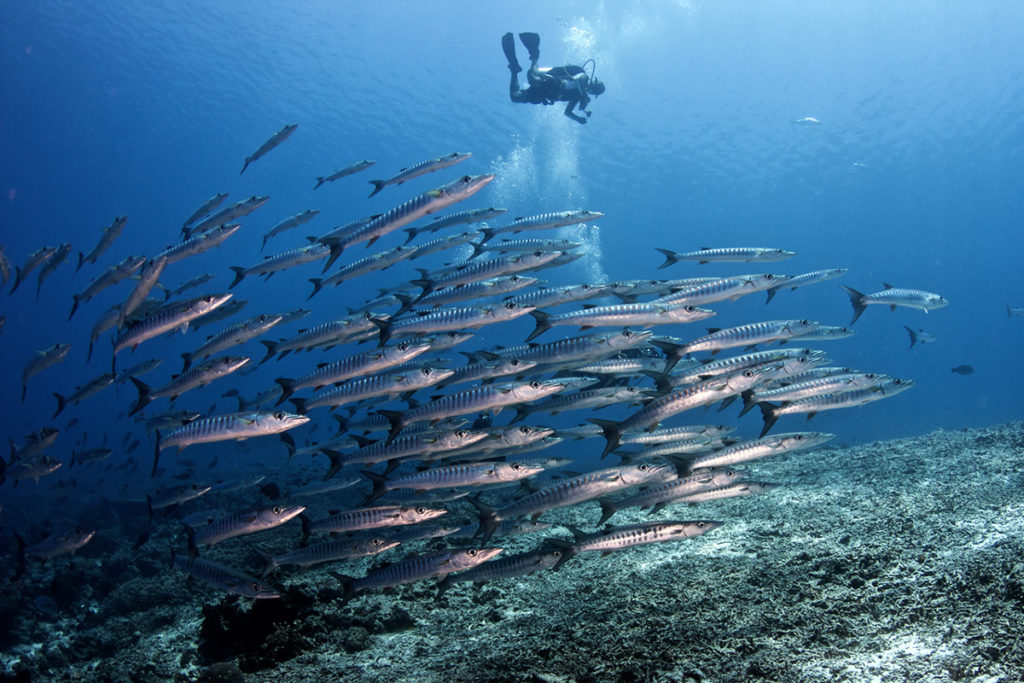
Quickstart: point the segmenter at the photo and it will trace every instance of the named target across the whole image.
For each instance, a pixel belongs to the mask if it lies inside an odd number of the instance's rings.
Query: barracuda
[[[145,256],[129,256],[117,264],[109,267],[99,276],[95,279],[80,293],[73,296],[73,304],[67,320],[72,318],[80,304],[88,301],[101,291],[126,279],[138,270],[146,261]]]
[[[464,264],[443,274],[432,274],[420,270],[422,277],[410,282],[422,289],[421,299],[438,290],[466,285],[483,280],[510,275],[538,268],[558,258],[562,252],[535,252],[501,257],[486,261]]]
[[[605,456],[618,446],[624,432],[645,428],[650,429],[669,417],[678,413],[715,402],[740,393],[756,384],[767,371],[766,367],[756,371],[749,369],[707,381],[682,390],[678,390],[650,402],[646,406],[624,420],[617,422],[604,420],[590,419],[592,423],[601,426],[607,443],[601,457]]]
[[[452,376],[455,370],[429,367],[423,367],[402,372],[385,375],[375,375],[348,380],[336,388],[320,393],[309,399],[289,399],[299,414],[305,414],[316,407],[335,407],[379,396],[395,396],[412,392],[435,385]]]
[[[267,340],[261,342],[267,349],[267,355],[261,360],[261,364],[279,353],[279,360],[293,351],[308,350],[321,346],[330,347],[352,340],[359,335],[377,329],[371,319],[370,314],[361,313],[355,315],[321,324],[309,329],[302,330],[292,338],[275,342]],[[385,314],[378,314],[373,317],[386,318]]]
[[[405,427],[413,423],[425,421],[435,422],[449,417],[487,411],[499,412],[501,408],[520,403],[527,403],[535,401],[565,389],[566,385],[558,380],[546,380],[524,383],[510,383],[498,385],[480,385],[468,390],[441,397],[407,411],[377,411],[391,422],[391,430],[388,437],[388,443]]]
[[[341,576],[344,592],[342,600],[343,605],[362,592],[372,588],[382,588],[409,583],[437,576],[443,578],[454,572],[470,569],[488,561],[502,552],[502,548],[464,548],[419,555],[411,557],[374,572],[361,579]]]
[[[252,275],[266,275],[268,280],[274,273],[319,260],[327,257],[330,253],[329,246],[316,242],[305,246],[283,252],[247,268],[232,265],[231,269],[235,274],[234,281],[228,286],[231,290],[246,277]]]
[[[420,234],[427,232],[432,233],[444,228],[456,225],[467,224],[489,220],[504,215],[508,209],[489,207],[489,208],[461,211],[445,216],[437,217],[425,226],[404,229],[408,234],[406,244]]]
[[[64,360],[71,349],[71,345],[67,343],[57,343],[46,349],[36,352],[22,372],[22,402],[24,402],[27,394],[27,381],[34,375]]]
[[[115,382],[115,375],[111,373],[104,373],[83,385],[76,388],[70,395],[66,397],[58,393],[53,394],[57,400],[58,406],[52,417],[55,418],[70,404],[76,405],[82,401],[98,393]]]
[[[336,362],[323,364],[314,371],[297,379],[280,377],[274,381],[282,387],[282,393],[276,405],[280,405],[299,389],[311,387],[318,389],[365,374],[371,374],[410,360],[428,351],[431,346],[427,343],[404,342],[399,344],[357,354]]]
[[[456,582],[472,581],[479,583],[513,577],[522,576],[546,569],[551,569],[558,565],[563,555],[563,550],[556,548],[541,549],[492,560],[465,571],[449,574],[438,583],[438,599]]]
[[[793,432],[766,437],[731,445],[713,453],[701,456],[689,462],[690,469],[724,467],[782,453],[789,453],[816,447],[833,439],[835,434],[815,432]]]
[[[739,346],[752,347],[758,344],[791,339],[811,332],[818,327],[821,323],[805,320],[775,320],[743,325],[725,329],[709,328],[709,334],[683,345],[683,350],[688,353],[696,351],[709,350],[714,354],[721,350]]]
[[[213,195],[199,206],[182,225],[183,231],[196,222],[213,211],[225,201],[229,194],[226,192]]]
[[[777,405],[764,402],[756,404],[761,409],[764,422],[761,436],[765,435],[780,416],[789,414],[806,413],[808,420],[818,413],[823,411],[864,405],[874,401],[893,396],[914,386],[914,381],[907,379],[887,378],[880,384],[848,392],[815,396]]]
[[[268,153],[289,138],[297,128],[299,124],[287,124],[268,139],[251,155],[247,157],[241,170],[240,175],[245,171],[250,164]]]
[[[845,373],[788,384],[784,387],[759,389],[755,391],[744,392],[743,397],[744,407],[740,414],[742,416],[758,403],[768,401],[789,402],[829,394],[848,392],[873,386],[888,379],[885,375],[873,373]]]
[[[259,579],[219,563],[202,558],[174,553],[172,557],[173,564],[194,578],[225,592],[252,599],[275,599],[281,597],[278,593],[263,585]]]
[[[677,303],[695,305],[700,305],[728,300],[735,301],[741,297],[776,286],[781,282],[787,281],[789,276],[768,274],[729,277],[691,286],[676,290],[659,298],[657,302],[666,304]]]
[[[369,197],[373,197],[385,187],[389,185],[400,185],[409,180],[434,172],[451,167],[471,157],[471,153],[463,153],[456,152],[436,158],[426,160],[402,169],[395,175],[385,180],[374,180],[368,181],[375,186]]]
[[[127,222],[127,216],[119,216],[114,219],[110,226],[104,228],[99,241],[92,251],[87,255],[79,254],[78,264],[75,270],[76,274],[85,263],[94,264],[102,254],[104,254],[122,233],[123,229]]]
[[[679,323],[689,323],[706,319],[715,315],[714,311],[699,308],[689,305],[671,305],[645,303],[623,304],[595,307],[573,312],[554,315],[536,310],[531,313],[536,320],[536,328],[527,338],[527,342],[556,325],[575,325],[584,330],[599,326],[632,326],[647,327],[657,325]]]
[[[351,264],[342,268],[334,274],[327,278],[313,278],[309,280],[315,287],[306,300],[311,298],[327,286],[336,286],[343,282],[350,280],[361,275],[385,270],[415,254],[417,246],[397,246],[392,249],[359,259]]]
[[[648,508],[648,514],[654,514],[674,499],[704,490],[728,485],[738,480],[743,476],[739,471],[723,470],[705,472],[652,485],[633,495],[613,501],[604,499],[599,500],[602,514],[597,524],[602,525],[617,512],[630,507]]]
[[[575,504],[631,487],[660,481],[672,475],[668,466],[660,463],[641,463],[600,470],[557,482],[497,509],[485,505],[477,500],[470,499],[478,508],[480,515],[480,525],[485,543],[501,521],[529,516],[535,519],[544,512],[557,508]]]
[[[445,515],[448,511],[441,509],[432,509],[421,506],[403,506],[391,505],[356,509],[335,514],[327,518],[313,521],[304,516],[301,517],[303,528],[303,539],[308,538],[312,533],[319,532],[340,533],[416,524]]]
[[[232,514],[217,519],[191,533],[189,539],[191,544],[209,547],[228,539],[251,534],[276,528],[286,523],[303,512],[306,508],[302,506],[285,507],[275,506],[271,508],[255,510]]]
[[[884,287],[882,291],[869,294],[864,294],[852,288],[840,285],[849,295],[854,312],[850,325],[854,324],[868,305],[888,305],[893,312],[899,306],[921,309],[925,312],[946,306],[949,302],[940,295],[922,290],[902,288],[895,288],[887,283],[883,283]]]
[[[272,315],[262,314],[234,324],[221,332],[208,338],[208,340],[194,352],[181,354],[184,361],[183,370],[188,370],[192,363],[197,360],[204,360],[224,350],[246,342],[267,332],[283,321],[283,316],[279,314]]]
[[[272,237],[305,224],[317,216],[321,211],[308,209],[299,213],[293,215],[283,220],[277,224],[267,233],[263,235],[261,247],[261,251],[265,248],[267,241]]]
[[[331,182],[364,170],[374,165],[376,161],[370,160],[362,160],[345,167],[326,176],[318,176],[314,191],[327,182]]]
[[[193,234],[198,235],[245,216],[253,212],[267,203],[271,197],[253,195],[221,210],[209,216],[191,228],[182,228],[183,241],[187,242]]]
[[[347,248],[365,241],[369,247],[379,238],[424,216],[434,213],[460,201],[467,199],[488,184],[495,176],[491,174],[472,176],[466,175],[439,188],[428,191],[398,206],[371,220],[361,227],[342,237],[328,239],[320,238],[332,248],[329,263]]]
[[[187,329],[190,322],[215,310],[223,305],[233,296],[229,293],[200,297],[170,305],[127,327],[115,338],[113,352],[115,359],[117,353],[126,348],[134,350],[143,342],[175,329]]]
[[[271,557],[264,554],[264,567],[261,576],[266,576],[278,567],[286,565],[295,565],[305,568],[325,563],[376,555],[399,546],[400,541],[375,537],[337,540],[308,546],[283,554]]]
[[[543,467],[516,463],[476,462],[434,468],[389,480],[386,476],[365,470],[361,473],[370,480],[374,489],[361,504],[366,505],[395,489],[413,489],[416,493],[430,490],[503,484],[522,480],[536,475],[544,471]]]
[[[483,229],[484,237],[483,242],[487,242],[498,234],[509,232],[514,234],[526,230],[536,230],[563,227],[599,219],[605,215],[599,212],[586,210],[568,210],[570,211],[551,212],[528,217],[518,217],[513,222],[501,227]]]
[[[180,395],[193,389],[205,386],[216,380],[229,375],[239,370],[251,361],[248,357],[225,356],[202,364],[173,377],[171,381],[161,387],[154,389],[135,377],[129,377],[139,393],[138,399],[128,415],[134,415],[154,400],[163,397],[170,397],[172,402]]]
[[[597,284],[580,284],[572,286],[555,288],[541,288],[536,291],[508,299],[521,304],[531,304],[539,308],[549,308],[567,303],[576,302],[594,298],[600,298],[608,295],[606,286]]]
[[[783,249],[754,247],[716,248],[703,247],[696,251],[683,253],[661,248],[655,249],[665,256],[666,260],[659,268],[660,269],[670,266],[681,260],[695,260],[702,264],[714,262],[759,262],[778,261],[795,256],[796,252],[788,251]]]
[[[250,438],[268,435],[281,434],[304,424],[309,421],[308,417],[278,411],[273,413],[253,411],[227,414],[197,419],[182,426],[173,429],[161,436],[158,431],[153,467],[151,476],[155,476],[160,453],[166,448],[177,447],[179,453],[189,445],[233,440],[240,441]]]
[[[786,281],[778,283],[767,290],[766,306],[771,301],[775,294],[783,289],[787,288],[791,291],[803,286],[822,282],[836,278],[849,271],[845,268],[835,268],[829,269],[814,271],[795,276],[789,277]]]
[[[649,331],[636,331],[627,329],[620,332],[584,335],[541,344],[532,344],[501,348],[493,352],[480,353],[486,358],[495,360],[504,357],[513,357],[523,360],[537,362],[539,366],[557,365],[564,369],[572,364],[593,361],[627,349],[635,348],[644,344],[653,334]]]
[[[166,257],[168,265],[205,252],[223,243],[232,235],[240,229],[241,225],[237,223],[223,223],[204,231],[199,232],[176,245],[170,246],[155,256],[154,260]]]
[[[535,278],[521,275],[505,275],[477,282],[448,287],[434,291],[417,299],[401,295],[395,295],[402,303],[402,307],[396,312],[395,318],[415,306],[439,306],[472,299],[479,300],[506,294],[537,284],[539,280]]]
[[[533,310],[532,306],[515,304],[511,301],[497,304],[457,308],[441,309],[405,318],[386,320],[371,319],[379,328],[379,344],[383,345],[395,335],[429,335],[444,331],[477,329],[491,324],[512,320],[528,313]]]
[[[584,243],[563,239],[523,239],[521,240],[503,240],[498,243],[485,244],[482,242],[473,244],[473,252],[467,259],[472,259],[484,253],[489,252],[505,253],[532,252],[540,251],[545,252],[565,252],[581,248]]]
[[[535,367],[538,363],[531,361],[524,361],[514,358],[510,358],[493,361],[474,362],[467,365],[453,370],[450,377],[439,383],[439,387],[445,387],[464,382],[483,380],[490,380],[500,377],[524,373]]]
[[[410,260],[416,260],[425,256],[457,247],[470,242],[480,236],[480,233],[476,231],[467,231],[460,233],[438,238],[430,241],[419,246],[415,253],[410,258]]]
[[[131,316],[145,301],[152,289],[156,286],[166,267],[168,261],[166,257],[159,257],[146,262],[142,267],[138,283],[121,307],[118,314],[116,325],[119,328],[123,328]]]

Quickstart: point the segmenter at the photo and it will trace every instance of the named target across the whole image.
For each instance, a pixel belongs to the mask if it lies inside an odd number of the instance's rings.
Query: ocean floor
[[[365,594],[342,607],[340,583],[331,571],[362,576],[373,560],[302,571],[278,570],[271,581],[283,598],[256,602],[226,596],[193,581],[169,565],[170,542],[148,542],[138,550],[99,537],[78,556],[34,566],[20,583],[6,583],[0,602],[0,680],[226,681],[737,681],[1020,681],[1024,673],[1024,424],[1015,423],[989,429],[939,432],[916,438],[802,452],[743,465],[753,479],[781,484],[766,495],[666,508],[656,518],[722,520],[726,525],[697,539],[599,556],[583,553],[558,570],[478,586],[459,582],[438,601],[433,581]],[[295,526],[264,534],[254,543],[228,542],[215,558],[255,571],[260,565],[252,546],[279,549],[295,539]],[[545,515],[544,520],[593,530],[600,514],[596,502]],[[557,527],[543,533],[499,540],[509,554],[538,546],[543,535],[570,536]],[[618,525],[646,517],[626,510],[611,519]]]

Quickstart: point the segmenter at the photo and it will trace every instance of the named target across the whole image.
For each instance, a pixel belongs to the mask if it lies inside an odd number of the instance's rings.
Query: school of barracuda
[[[819,447],[834,435],[807,431],[768,434],[778,419],[867,404],[905,391],[914,381],[836,365],[809,343],[848,337],[853,330],[804,319],[769,319],[724,329],[690,330],[716,313],[709,307],[761,292],[768,296],[842,276],[847,270],[835,267],[792,276],[776,273],[583,283],[559,280],[556,269],[580,258],[582,243],[550,236],[553,229],[600,220],[604,214],[590,210],[560,210],[504,220],[505,209],[489,207],[444,213],[485,189],[494,174],[461,175],[377,215],[349,222],[253,265],[234,265],[231,286],[188,298],[185,292],[209,285],[216,275],[201,274],[171,289],[164,284],[178,262],[222,245],[229,261],[231,241],[260,239],[264,249],[321,213],[310,208],[282,220],[263,236],[248,235],[240,222],[270,200],[258,195],[227,205],[227,192],[212,195],[183,223],[180,243],[106,266],[72,299],[69,320],[101,291],[124,282],[123,300],[96,318],[86,356],[111,359],[110,371],[56,396],[54,418],[113,386],[135,386],[138,395],[118,419],[142,421],[153,445],[153,463],[136,474],[149,482],[148,515],[177,516],[188,537],[171,561],[189,575],[221,590],[254,599],[280,597],[268,576],[281,566],[307,567],[382,556],[362,578],[339,573],[344,602],[372,590],[437,577],[439,596],[460,581],[484,582],[558,568],[580,555],[697,538],[729,522],[706,519],[656,519],[588,531],[566,526],[573,538],[550,536],[525,553],[503,553],[502,538],[557,529],[541,519],[548,511],[591,503],[601,525],[624,509],[679,513],[702,501],[763,494],[777,485],[751,480],[735,467],[759,458]],[[323,477],[283,494],[283,503],[269,507],[257,489],[262,473],[237,481],[172,485],[159,477],[169,455],[194,445],[274,436],[282,441],[288,457],[323,460]],[[325,263],[307,299],[368,273],[405,265],[407,273],[347,315],[303,329],[294,326],[312,310],[261,310],[242,320],[235,288],[251,278]],[[64,463],[48,454],[63,430],[43,425],[0,458],[0,484],[50,476]],[[165,380],[149,383],[140,377],[175,361],[155,357],[124,368],[123,351],[144,348],[148,340],[221,321],[226,323],[199,345],[180,335],[185,367]],[[291,523],[296,530],[290,546],[266,554],[263,572],[216,562],[212,546]],[[758,439],[739,441],[729,426],[687,423],[675,416],[698,408],[734,402],[762,413],[763,429]],[[33,562],[76,552],[104,530],[54,528],[43,540],[18,538],[20,577]],[[73,250],[66,244],[38,249],[16,268],[0,247],[0,279],[15,292],[37,270],[36,293]],[[658,247],[665,263],[777,262],[795,254],[780,248],[719,247],[680,252]],[[934,310],[948,302],[936,293],[887,286],[869,295],[846,286],[856,320],[871,303]],[[209,414],[174,408],[163,401],[215,383],[238,402],[238,412]],[[476,330],[531,315],[537,326],[524,342],[472,348]],[[29,359],[22,372],[21,401],[49,368],[67,361],[72,343],[58,340]],[[374,184],[371,195],[467,161],[470,153],[453,153],[416,164]],[[227,491],[252,491],[252,507],[184,514],[187,502]],[[571,459],[539,456],[538,451],[571,439],[581,454],[619,459],[594,471],[575,473]],[[88,467],[134,450],[140,443],[89,447],[83,434],[67,466]],[[122,215],[104,229],[95,248],[78,258],[77,269],[96,267],[129,223]],[[266,376],[266,391],[248,400],[231,387],[231,376],[243,370]],[[273,364],[290,354],[314,351],[303,375],[282,377]],[[332,439],[297,443],[293,431],[311,423],[338,424]],[[274,134],[245,161],[242,172],[296,132],[294,123]],[[316,179],[316,189],[373,167],[366,159]],[[405,241],[367,256],[352,249],[385,240],[399,230]],[[581,416],[571,429],[546,426],[542,417],[565,412]],[[625,409],[620,420],[596,419],[587,412],[611,405]],[[462,344],[468,363],[456,364],[440,354]],[[258,341],[266,348],[262,358],[234,351]],[[434,255],[433,267],[412,268],[411,262]],[[465,259],[451,256],[467,244],[473,251]],[[501,427],[491,421],[498,414],[514,416]],[[556,284],[542,284],[536,274],[544,270]],[[554,328],[580,330],[555,339]],[[472,524],[444,523],[471,514]]]

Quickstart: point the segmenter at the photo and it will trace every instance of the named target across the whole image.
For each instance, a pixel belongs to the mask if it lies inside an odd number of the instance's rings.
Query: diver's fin
[[[520,40],[527,49],[531,62],[536,62],[539,58],[539,47],[540,39],[539,34],[530,32],[519,33]]]
[[[507,60],[509,69],[513,74],[517,74],[522,71],[521,66],[519,65],[515,51],[514,36],[510,31],[502,36],[502,47]]]

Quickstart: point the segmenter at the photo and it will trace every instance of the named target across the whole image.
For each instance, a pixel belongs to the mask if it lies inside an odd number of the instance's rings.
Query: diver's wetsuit
[[[572,111],[578,106],[581,112],[589,116],[586,106],[591,102],[587,92],[589,79],[583,68],[576,65],[540,68],[536,65],[539,59],[539,35],[532,33],[523,33],[519,36],[528,50],[532,65],[527,73],[529,88],[521,89],[517,74],[522,70],[515,55],[514,37],[510,32],[502,37],[503,47],[511,74],[510,87],[510,98],[512,102],[550,105],[557,101],[568,102],[563,114],[580,123],[586,123],[586,119]]]

